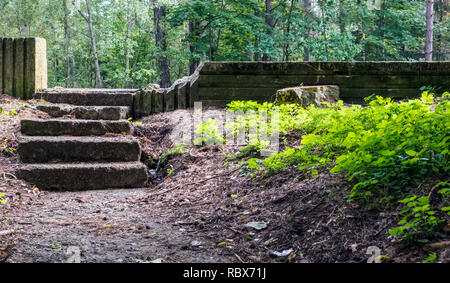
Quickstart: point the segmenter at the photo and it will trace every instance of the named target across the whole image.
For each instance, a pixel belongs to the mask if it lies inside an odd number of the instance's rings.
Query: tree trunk
[[[157,57],[160,74],[160,87],[165,88],[170,87],[170,73],[168,60],[165,54],[167,50],[167,42],[166,35],[162,28],[161,23],[164,19],[165,15],[165,6],[155,6],[153,9],[154,16],[155,34],[155,40],[156,46],[160,48],[161,55],[160,53]]]
[[[286,35],[288,38],[291,30],[291,19],[295,0],[291,0],[290,3],[289,13],[288,16],[286,28]],[[283,61],[289,61],[290,54],[289,47],[290,49],[290,44],[289,40],[288,40],[285,45],[283,53]]]
[[[189,47],[191,56],[190,64],[189,67],[191,76],[195,71],[197,67],[198,67],[200,62],[198,60],[194,59],[193,58],[193,54],[196,52],[195,43],[191,40]],[[198,24],[197,24],[194,22],[190,21],[188,25],[188,32],[190,37],[192,38],[196,36],[198,32]]]
[[[344,13],[343,0],[339,0],[338,3],[338,10],[339,8],[338,19],[339,29],[341,34],[344,33],[345,29]]]
[[[427,0],[426,17],[426,35],[425,56],[425,61],[432,61],[433,49],[433,30],[434,10],[434,0]]]
[[[433,51],[436,60],[439,61],[443,61],[447,60],[445,54],[446,56],[446,48],[447,48],[445,39],[442,32],[440,32],[437,36],[434,46],[434,53]],[[441,25],[447,20],[447,16],[449,13],[448,8],[449,10],[449,1],[447,0],[442,0],[438,1],[438,20],[440,25]]]
[[[125,76],[126,74],[125,88],[129,88],[130,84],[129,80],[130,64],[130,43],[131,31],[132,19],[129,12],[128,13],[127,18],[127,22],[126,29],[127,27],[126,37],[126,49],[125,68]]]
[[[311,21],[312,19],[312,1],[310,0],[304,0],[304,6],[305,16],[307,20]],[[304,46],[304,50],[303,61],[308,62],[310,61],[310,51],[308,47],[306,46]],[[313,37],[312,30],[312,29],[308,27],[307,30],[306,39],[309,39]]]
[[[265,11],[266,9],[265,21],[267,25],[267,35],[270,36],[273,34],[273,29],[275,26],[275,22],[273,18],[272,19],[273,4],[273,0],[265,0]],[[271,59],[267,53],[263,54],[262,59],[264,61],[268,61]]]
[[[92,22],[92,15],[90,6],[90,2],[89,0],[85,0],[87,9],[87,16],[85,15],[79,10],[80,15],[85,19],[87,23],[89,28],[92,50],[94,58],[95,71],[96,79],[96,86],[97,88],[101,88],[103,87],[99,64],[97,49],[96,42],[95,33]]]
[[[71,1],[69,0],[63,0],[64,4],[64,21],[65,41],[66,63],[65,86],[67,88],[73,87],[72,74],[74,63],[74,58],[72,53],[71,42],[71,30],[70,17],[70,13],[68,5],[69,5],[67,1]]]
[[[328,54],[329,50],[327,41],[327,37],[325,21],[325,17],[324,6],[321,6],[321,20],[323,28],[322,31],[322,35],[323,41],[325,44],[325,49],[326,61],[328,61]]]

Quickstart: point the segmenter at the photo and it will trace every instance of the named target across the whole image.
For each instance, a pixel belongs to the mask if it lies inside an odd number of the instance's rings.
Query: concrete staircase
[[[132,108],[134,90],[63,89],[54,91],[48,90],[36,94],[35,97],[52,103],[37,106],[38,109],[49,114],[53,118],[46,120],[25,119],[21,121],[21,134],[18,151],[22,165],[18,170],[17,175],[22,179],[36,185],[41,189],[52,190],[80,190],[140,187],[144,185],[147,179],[147,170],[145,165],[140,162],[141,150],[139,143],[135,138],[131,136],[132,126],[126,119]],[[76,119],[60,119],[66,115],[71,115]]]

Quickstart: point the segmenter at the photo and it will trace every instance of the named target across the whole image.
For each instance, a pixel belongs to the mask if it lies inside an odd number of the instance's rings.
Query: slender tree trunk
[[[266,9],[265,21],[267,25],[267,35],[270,36],[273,34],[273,29],[275,26],[275,22],[273,18],[272,19],[273,4],[273,0],[265,0],[265,11]],[[268,61],[271,59],[268,54],[264,53],[262,57],[262,61]]]
[[[328,54],[329,50],[327,40],[327,35],[326,30],[325,19],[324,6],[322,6],[321,8],[321,12],[322,20],[321,18],[323,28],[322,30],[322,34],[323,40],[325,44],[325,50],[326,60],[328,60]]]
[[[68,88],[73,87],[72,75],[74,63],[74,58],[72,53],[71,42],[71,32],[70,13],[67,0],[63,0],[64,4],[64,24],[65,24],[64,28],[65,34],[65,41],[66,63],[66,70],[65,87]]]
[[[142,36],[140,41],[139,42],[137,49],[137,51],[135,55],[134,61],[132,69],[132,74],[133,86],[136,85],[136,78],[134,74],[135,74],[136,67],[140,56],[141,48],[143,43],[143,39],[144,37]]]
[[[303,0],[304,2],[304,4],[305,16],[308,21],[312,21],[312,1],[310,0]],[[304,52],[303,61],[308,62],[310,61],[310,51],[308,47],[306,46],[304,46]],[[311,39],[313,36],[312,29],[308,27],[307,30],[306,39]]]
[[[85,0],[86,4],[87,12],[87,16],[85,15],[79,10],[80,15],[85,19],[88,25],[89,29],[91,42],[92,50],[94,58],[95,71],[96,79],[96,87],[98,88],[102,88],[103,86],[102,81],[99,64],[97,49],[95,33],[92,21],[92,15],[90,6],[90,2],[89,0]]]
[[[345,27],[344,14],[343,0],[339,0],[338,4],[339,10],[338,19],[339,29],[341,34],[345,31]]]
[[[127,27],[126,38],[126,49],[125,68],[125,76],[126,74],[125,88],[129,88],[130,83],[129,79],[130,65],[130,43],[131,33],[132,19],[129,12],[128,13],[127,18],[127,22],[126,29]]]
[[[165,54],[167,50],[167,42],[166,35],[163,30],[162,26],[162,22],[165,17],[165,6],[159,6],[155,5],[153,9],[154,16],[155,36],[155,40],[156,44],[160,49],[161,54],[156,57],[158,62],[160,73],[160,87],[165,88],[170,87],[170,73],[168,60]]]
[[[256,62],[261,60],[261,55],[260,53],[256,51],[253,55],[253,60]],[[254,44],[254,45],[257,49],[259,46],[259,38],[260,40],[259,36],[256,36]]]
[[[433,51],[433,30],[434,10],[434,0],[427,0],[426,17],[426,35],[425,56],[425,61],[432,61]]]
[[[291,21],[292,13],[295,1],[296,0],[291,0],[290,3],[289,13],[288,15],[286,31],[286,35],[288,38],[291,30]],[[290,47],[290,43],[288,39],[287,41],[284,48],[283,57],[283,61],[289,61],[290,53],[289,49]]]
[[[199,61],[195,59],[193,59],[193,53],[194,55],[196,51],[195,44],[194,40],[191,38],[195,38],[198,33],[198,26],[200,26],[196,23],[191,21],[188,24],[188,30],[189,36],[191,39],[189,47],[190,51],[191,57],[189,68],[190,74],[193,74],[198,66],[199,66]]]
[[[435,39],[434,49],[435,59],[438,61],[446,60],[445,52],[446,46],[444,37],[441,31],[437,36],[436,41]],[[440,25],[441,25],[446,21],[449,14],[448,10],[449,8],[449,1],[447,0],[440,0],[436,3],[439,4],[437,8],[438,12],[438,20]]]

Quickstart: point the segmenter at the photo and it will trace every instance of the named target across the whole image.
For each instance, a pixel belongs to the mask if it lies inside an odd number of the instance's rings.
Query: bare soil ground
[[[140,139],[143,150],[142,160],[149,166],[150,177],[146,188],[79,192],[46,192],[15,178],[15,170],[20,163],[16,155],[4,149],[0,157],[0,190],[8,201],[2,208],[0,227],[0,261],[13,262],[66,262],[70,255],[70,247],[80,248],[82,262],[150,262],[155,260],[165,262],[365,262],[373,255],[366,252],[372,246],[379,247],[384,262],[422,262],[430,252],[436,252],[438,262],[450,262],[449,246],[430,251],[421,246],[403,247],[387,237],[386,231],[399,220],[395,215],[397,206],[383,211],[369,211],[344,199],[352,185],[342,176],[322,172],[316,177],[302,175],[295,168],[274,176],[254,177],[244,171],[238,161],[231,162],[222,156],[237,153],[240,147],[231,146],[187,147],[187,154],[170,156],[164,163],[160,159],[161,155],[174,145],[175,126],[183,126],[191,112],[176,111],[146,117],[140,121],[143,125],[135,127],[135,135]],[[17,109],[18,114],[0,121],[1,133],[13,146],[19,133],[18,122],[25,117],[46,117],[43,113],[32,109],[33,101],[24,106],[21,102],[1,95],[0,106],[4,109]],[[261,230],[248,229],[244,225],[252,221],[263,222],[268,226]],[[436,241],[449,241],[444,226],[441,235]],[[300,137],[293,135],[287,137],[289,143],[296,143]],[[210,109],[209,114],[217,114],[218,110]],[[278,253],[291,249],[283,257]]]

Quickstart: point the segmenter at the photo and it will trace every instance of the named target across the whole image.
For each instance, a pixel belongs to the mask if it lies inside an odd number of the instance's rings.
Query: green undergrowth
[[[413,239],[419,234],[426,238],[433,235],[432,231],[441,221],[428,204],[428,196],[416,196],[412,194],[415,188],[424,187],[427,194],[439,181],[449,181],[450,117],[449,108],[450,104],[448,92],[436,98],[430,91],[424,91],[421,98],[398,102],[378,96],[373,96],[367,99],[368,105],[345,107],[341,101],[323,108],[311,106],[306,109],[293,104],[277,105],[270,103],[261,104],[251,101],[234,101],[228,105],[228,110],[235,113],[243,113],[247,114],[233,122],[227,122],[225,128],[234,135],[240,130],[247,130],[256,124],[268,130],[248,135],[246,140],[247,145],[236,158],[251,157],[243,161],[246,170],[265,175],[277,174],[285,169],[294,167],[303,173],[318,175],[320,171],[327,170],[332,173],[344,173],[347,179],[354,185],[349,189],[347,199],[351,201],[358,201],[370,208],[385,208],[398,200],[410,206],[401,213],[404,217],[392,234],[408,240]],[[268,137],[271,133],[270,121],[275,117],[273,113],[279,113],[279,130],[281,135],[294,132],[301,136],[301,144],[295,147],[285,143],[282,151],[265,158],[253,154],[268,146],[267,140],[262,141],[261,136]],[[233,135],[227,134],[223,135],[219,132],[215,121],[208,121],[197,128],[197,133],[203,133],[202,142],[228,142]],[[267,112],[268,119],[261,119],[258,114],[260,111]],[[445,201],[445,194],[441,194],[441,201]],[[445,207],[439,213],[447,211]]]
[[[159,169],[165,167],[166,165],[171,166],[170,164],[168,165],[169,161],[176,156],[179,155],[186,153],[186,149],[184,145],[185,144],[181,144],[177,146],[169,149],[164,152],[159,158],[155,160],[150,157],[148,159],[149,168],[158,170]]]

